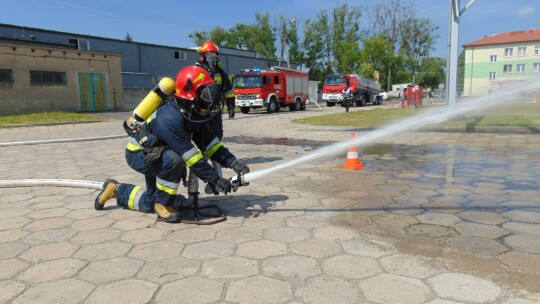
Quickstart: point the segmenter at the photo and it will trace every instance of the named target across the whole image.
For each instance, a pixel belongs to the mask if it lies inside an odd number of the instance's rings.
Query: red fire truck
[[[245,69],[235,75],[234,82],[235,104],[240,108],[242,113],[247,114],[252,109],[261,108],[265,107],[268,113],[273,113],[280,110],[281,107],[288,106],[290,111],[305,110],[308,96],[308,73],[281,67],[272,67],[268,70],[254,69]]]
[[[323,86],[323,93],[322,98],[323,102],[326,102],[328,107],[334,106],[336,104],[341,104],[343,107],[343,90],[347,85],[351,88],[351,92],[353,95],[353,102],[358,106],[362,107],[369,103],[376,105],[382,104],[382,96],[380,96],[381,90],[380,84],[373,80],[354,74],[348,74],[344,75],[340,74],[331,74],[324,77],[326,78]]]

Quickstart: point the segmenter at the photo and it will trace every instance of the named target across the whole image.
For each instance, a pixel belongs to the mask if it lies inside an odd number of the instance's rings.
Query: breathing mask
[[[215,70],[217,67],[219,60],[217,53],[210,52],[205,54],[205,57],[209,67],[213,70]]]

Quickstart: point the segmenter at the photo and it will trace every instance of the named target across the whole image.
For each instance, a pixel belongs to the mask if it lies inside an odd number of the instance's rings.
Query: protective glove
[[[234,170],[238,175],[242,175],[246,174],[250,172],[250,170],[248,166],[242,163],[241,163],[237,160],[236,160],[231,164],[230,168]]]
[[[240,186],[244,186],[249,185],[249,183],[245,183],[243,184],[241,180],[237,179],[233,179],[231,183],[232,187],[232,191],[235,192],[237,191]]]
[[[218,195],[221,192],[226,195],[230,192],[231,192],[231,188],[232,186],[230,181],[224,178],[220,177],[216,175],[216,176],[210,179],[208,183],[209,186],[214,195]],[[207,189],[205,187],[205,191],[209,194]]]
[[[144,151],[146,155],[145,157],[145,161],[152,162],[160,158],[167,147],[162,145],[157,145],[159,146],[154,146],[149,148],[145,148]]]

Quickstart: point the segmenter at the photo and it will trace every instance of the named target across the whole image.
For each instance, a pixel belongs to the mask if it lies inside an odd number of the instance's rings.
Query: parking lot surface
[[[533,134],[437,132],[406,132],[385,138],[369,146],[359,148],[359,160],[365,166],[361,171],[342,169],[348,153],[344,151],[282,170],[256,180],[228,196],[200,196],[201,205],[215,203],[225,210],[228,220],[214,225],[200,226],[156,222],[156,216],[120,209],[109,203],[103,212],[94,210],[93,205],[97,190],[67,187],[0,187],[0,303],[439,303],[540,303],[540,136]],[[106,122],[27,127],[2,129],[1,143],[22,142],[17,144],[1,146],[0,171],[3,180],[32,179],[69,179],[101,182],[107,177],[144,186],[144,178],[129,168],[124,159],[125,139],[121,123],[126,113],[108,114]],[[237,114],[234,120],[224,119],[225,145],[256,172],[299,157],[355,134],[360,137],[368,131],[326,127],[312,127],[293,124],[291,119],[345,111],[338,107],[324,108],[309,107],[307,111],[293,112]],[[231,178],[233,171],[224,168],[224,175]],[[41,140],[52,142],[27,144],[23,142]],[[95,139],[113,135],[118,138]],[[60,139],[81,139],[64,142]]]

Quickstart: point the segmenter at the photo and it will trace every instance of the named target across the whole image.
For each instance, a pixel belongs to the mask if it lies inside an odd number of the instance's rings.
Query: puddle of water
[[[321,147],[334,143],[335,142],[327,141],[306,140],[302,139],[281,138],[263,137],[239,136],[234,136],[230,137],[225,137],[223,141],[239,144],[267,145],[297,146],[308,147],[311,149],[315,149]]]

